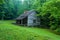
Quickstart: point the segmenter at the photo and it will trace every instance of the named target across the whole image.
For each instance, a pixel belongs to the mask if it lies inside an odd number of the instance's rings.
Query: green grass
[[[11,24],[11,23],[15,21],[0,21],[0,40],[60,40],[60,35],[57,35],[53,33],[48,31],[47,29],[35,28],[31,27],[33,28],[30,27],[27,27],[19,26]]]

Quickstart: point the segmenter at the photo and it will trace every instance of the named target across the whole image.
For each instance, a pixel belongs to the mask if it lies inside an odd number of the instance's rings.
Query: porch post
[[[21,26],[23,24],[23,20],[21,20]]]

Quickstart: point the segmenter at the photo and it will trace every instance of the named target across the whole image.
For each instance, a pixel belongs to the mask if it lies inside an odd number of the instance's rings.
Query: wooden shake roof
[[[28,16],[33,12],[36,12],[33,10],[29,10],[31,11],[28,11],[22,14],[18,17],[15,19],[18,20],[23,19]]]

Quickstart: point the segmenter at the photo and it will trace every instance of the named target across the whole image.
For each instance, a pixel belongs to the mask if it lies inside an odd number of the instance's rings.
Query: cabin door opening
[[[23,25],[27,25],[27,17],[23,19]]]

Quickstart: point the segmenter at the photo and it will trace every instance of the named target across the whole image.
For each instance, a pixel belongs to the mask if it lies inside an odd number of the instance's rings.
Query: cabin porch
[[[16,22],[18,25],[27,26],[27,16],[26,18],[18,20],[16,20]]]

